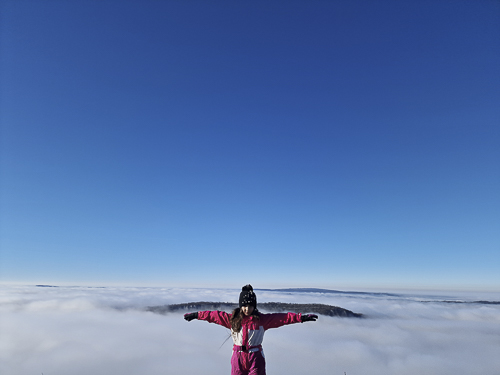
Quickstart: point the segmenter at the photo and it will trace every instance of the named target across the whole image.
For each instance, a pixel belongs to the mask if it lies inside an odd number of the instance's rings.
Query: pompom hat
[[[239,300],[239,306],[240,308],[246,305],[248,305],[252,306],[256,309],[257,301],[256,295],[253,291],[253,287],[249,284],[243,287],[242,288],[242,292],[240,293]]]

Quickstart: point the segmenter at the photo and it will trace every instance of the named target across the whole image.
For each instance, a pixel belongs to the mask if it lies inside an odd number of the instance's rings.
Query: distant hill
[[[394,297],[401,296],[398,294],[390,293],[370,292],[348,291],[344,291],[328,289],[314,288],[286,288],[284,289],[254,289],[257,291],[269,291],[273,292],[296,293],[312,293],[331,294],[354,295],[379,296]]]
[[[57,287],[59,286],[47,285],[36,285],[36,287]]]
[[[274,302],[258,303],[258,309],[263,312],[278,312],[313,313],[327,316],[338,317],[348,317],[361,318],[364,316],[359,313],[355,313],[349,310],[340,307],[322,304],[298,304]],[[170,312],[191,312],[207,310],[218,310],[230,312],[238,306],[237,304],[224,302],[192,302],[188,303],[177,304],[158,306],[149,306],[145,310],[160,314],[166,314]]]

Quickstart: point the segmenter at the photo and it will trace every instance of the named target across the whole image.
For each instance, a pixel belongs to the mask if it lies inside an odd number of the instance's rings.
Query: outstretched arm
[[[309,321],[315,321],[319,316],[312,314],[303,315],[289,312],[290,313],[283,313],[265,314],[261,314],[262,324],[266,330],[272,328],[277,328],[285,325],[304,322]]]
[[[301,323],[301,314],[290,313],[279,313],[265,314],[261,314],[261,321],[263,326],[265,330],[273,328],[277,328],[285,325],[297,323]]]
[[[195,319],[203,320],[223,326],[230,329],[231,327],[230,319],[231,315],[225,312],[221,311],[199,311],[201,312],[189,313],[184,315],[184,319],[188,321]]]

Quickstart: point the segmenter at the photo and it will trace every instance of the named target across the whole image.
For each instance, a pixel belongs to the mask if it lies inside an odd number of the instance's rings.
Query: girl
[[[265,375],[265,360],[261,344],[262,344],[264,333],[267,329],[280,327],[284,325],[309,321],[315,321],[319,316],[311,314],[307,315],[289,313],[262,314],[256,309],[257,301],[256,296],[251,285],[247,285],[242,288],[239,299],[239,308],[237,308],[230,314],[220,311],[203,311],[185,314],[184,319],[188,321],[195,319],[203,320],[221,325],[231,330],[231,335],[234,341],[233,354],[231,360],[231,375]]]

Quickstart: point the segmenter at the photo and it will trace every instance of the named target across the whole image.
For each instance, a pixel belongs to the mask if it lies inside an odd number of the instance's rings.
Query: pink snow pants
[[[266,375],[265,364],[265,359],[262,350],[252,352],[247,352],[233,351],[231,362],[231,375]]]

